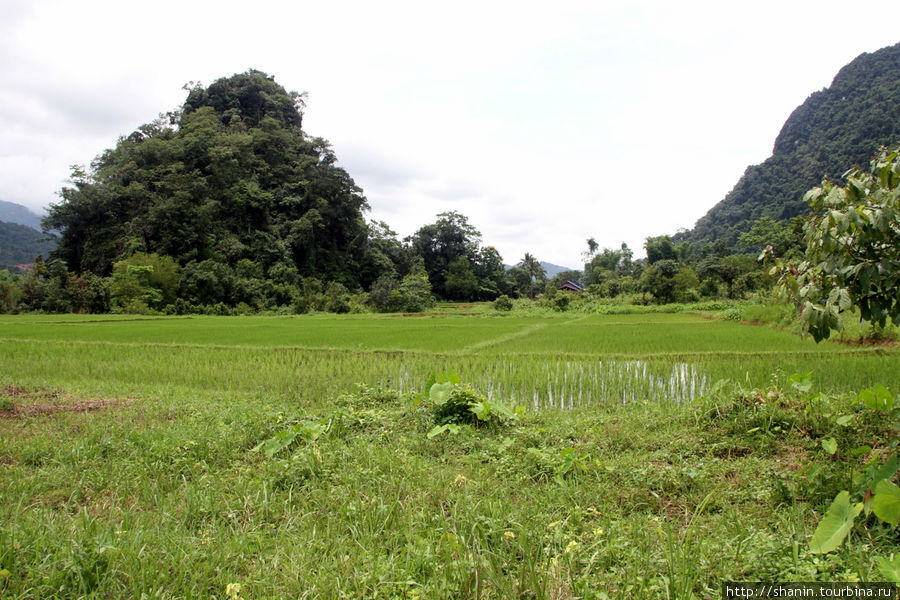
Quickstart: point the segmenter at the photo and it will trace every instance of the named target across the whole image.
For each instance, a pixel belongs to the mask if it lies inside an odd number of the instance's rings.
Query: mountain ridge
[[[843,173],[853,166],[866,166],[879,147],[900,141],[900,43],[870,53],[863,53],[838,71],[829,87],[813,93],[790,114],[775,140],[772,155],[762,163],[749,166],[730,192],[697,221],[693,229],[674,235],[675,240],[703,243],[724,239],[732,246],[736,245],[738,236],[749,229],[757,219],[767,217],[782,221],[808,212],[802,195],[825,178],[840,180]]]
[[[35,213],[31,210],[23,205],[7,201],[0,200],[0,221],[7,223],[14,223],[26,226],[39,231],[41,230],[41,216]]]

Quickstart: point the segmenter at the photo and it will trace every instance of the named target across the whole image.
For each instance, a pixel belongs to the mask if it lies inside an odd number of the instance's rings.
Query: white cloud
[[[616,248],[623,239],[639,252],[643,238],[689,226],[729,191],[748,164],[764,161],[785,118],[812,92],[828,84],[839,68],[861,53],[897,42],[891,19],[867,19],[865,28],[838,28],[844,3],[596,2],[531,3],[315,2],[123,2],[104,0],[26,2],[6,0],[0,12],[0,197],[38,209],[52,202],[72,163],[86,163],[121,135],[183,102],[182,83],[211,80],[253,67],[272,73],[284,87],[310,93],[304,129],[331,141],[340,162],[363,188],[372,208],[370,217],[385,220],[403,236],[447,210],[460,210],[511,263],[527,251],[554,263],[576,266],[587,237]],[[884,5],[864,2],[853,14],[879,14]]]

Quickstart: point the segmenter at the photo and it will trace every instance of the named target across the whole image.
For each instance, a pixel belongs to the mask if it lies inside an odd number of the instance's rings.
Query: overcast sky
[[[430,2],[350,1],[346,2],[112,1],[0,0],[0,198],[40,211],[54,201],[73,164],[85,164],[119,137],[184,102],[186,81],[210,82],[254,67],[272,74],[286,89],[309,92],[304,130],[331,141],[339,161],[365,192],[372,209],[367,217],[385,221],[403,237],[447,210],[461,211],[510,264],[529,252],[546,261],[577,268],[588,236],[606,248],[625,241],[641,255],[643,238],[688,228],[731,189],[748,165],[765,161],[784,120],[811,93],[829,85],[837,70],[857,56],[900,41],[894,12],[883,2],[747,2]]]

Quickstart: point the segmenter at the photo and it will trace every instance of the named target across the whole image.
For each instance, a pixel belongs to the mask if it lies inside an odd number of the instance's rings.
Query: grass
[[[834,434],[828,421],[806,412],[780,373],[815,370],[816,389],[829,394],[829,412],[851,409],[849,392],[879,382],[898,390],[898,352],[809,344],[787,333],[683,314],[513,317],[467,316],[138,319],[28,316],[0,317],[0,493],[0,595],[4,598],[96,597],[225,598],[228,584],[240,583],[242,598],[718,598],[723,580],[882,580],[874,561],[897,545],[896,533],[873,524],[833,554],[812,556],[805,548],[847,465],[823,451],[819,439]],[[407,393],[419,390],[431,372],[454,370],[486,395],[531,409],[519,422],[502,427],[462,427],[460,434],[425,437],[432,424]],[[269,457],[253,447],[297,422],[311,419],[328,425],[325,435]],[[874,422],[859,430],[874,447],[893,433]],[[819,480],[809,480],[807,465],[820,465]],[[726,376],[733,384],[712,386]]]

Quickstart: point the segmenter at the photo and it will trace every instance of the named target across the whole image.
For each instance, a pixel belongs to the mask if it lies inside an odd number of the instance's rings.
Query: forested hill
[[[109,275],[115,262],[139,252],[163,254],[194,274],[193,281],[219,282],[244,259],[241,269],[256,278],[293,284],[298,276],[313,275],[354,285],[365,266],[366,225],[361,213],[367,206],[364,196],[347,173],[335,164],[337,159],[326,140],[307,136],[300,128],[303,95],[287,92],[264,72],[252,71],[215,81],[209,88],[193,87],[180,111],[140,127],[93,161],[91,172],[73,172],[74,186],[61,190],[63,201],[52,206],[44,225],[63,231],[56,255],[73,271]]]
[[[68,269],[98,301],[81,299],[74,303],[27,301],[43,310],[168,309],[178,300],[180,312],[218,305],[228,308],[243,304],[259,310],[294,306],[296,310],[350,310],[345,300],[350,293],[371,292],[371,302],[381,310],[419,310],[435,295],[454,300],[493,299],[502,293],[531,293],[532,276],[512,281],[507,278],[498,252],[491,246],[481,247],[481,234],[459,212],[446,212],[402,242],[385,223],[365,221],[366,199],[347,172],[337,165],[337,158],[326,140],[309,136],[301,129],[305,95],[289,92],[262,71],[252,70],[190,89],[182,108],[141,126],[96,158],[88,169],[77,167],[71,175],[72,185],[61,190],[62,201],[52,205],[43,226],[60,232],[58,245],[47,264],[48,274],[61,280]]]
[[[805,192],[822,181],[824,176],[837,181],[847,169],[855,165],[865,167],[880,145],[888,145],[900,141],[900,43],[871,53],[864,53],[840,70],[830,87],[814,93],[789,116],[775,142],[772,156],[761,164],[749,167],[730,193],[697,222],[693,230],[676,236],[677,240],[688,240],[700,243],[721,239],[734,246],[740,233],[748,231],[753,222],[762,217],[784,220],[805,213],[807,208],[802,199]]]
[[[8,223],[0,220],[0,270],[6,269],[17,270],[16,265],[33,263],[38,255],[47,255],[57,245],[45,235],[33,228],[16,223]]]

